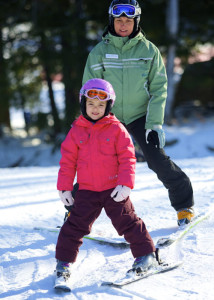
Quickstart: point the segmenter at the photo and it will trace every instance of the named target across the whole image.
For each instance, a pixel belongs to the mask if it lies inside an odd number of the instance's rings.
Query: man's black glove
[[[155,145],[158,148],[163,148],[165,144],[165,134],[163,130],[164,129],[157,128],[159,129],[153,129],[155,130],[149,129],[147,129],[146,132],[146,141],[147,143],[151,143]]]

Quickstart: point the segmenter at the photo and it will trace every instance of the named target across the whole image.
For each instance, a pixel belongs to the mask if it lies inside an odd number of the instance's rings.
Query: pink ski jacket
[[[109,115],[96,122],[94,124],[86,119],[82,115],[76,120],[75,120],[66,138],[61,146],[61,151],[62,157],[60,161],[60,167],[58,175],[57,189],[70,191],[73,190],[73,184],[76,174],[79,185],[79,189],[85,189],[95,191],[102,191],[116,187],[118,185],[124,185],[133,189],[135,177],[135,166],[136,162],[134,145],[133,144],[129,134],[125,128],[113,114],[109,114]]]

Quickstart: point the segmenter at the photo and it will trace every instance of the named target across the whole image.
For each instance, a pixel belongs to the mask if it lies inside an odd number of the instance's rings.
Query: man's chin
[[[128,35],[128,33],[126,32],[120,32],[120,36],[123,37],[129,36]]]

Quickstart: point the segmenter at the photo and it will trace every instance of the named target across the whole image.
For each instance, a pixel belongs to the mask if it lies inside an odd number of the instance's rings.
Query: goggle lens
[[[113,16],[119,17],[120,16],[124,13],[127,17],[131,17],[131,18],[135,17],[135,7],[131,5],[126,5],[120,4],[122,5],[117,5],[113,6],[113,11],[112,9]]]
[[[93,99],[98,97],[99,99],[99,100],[103,101],[108,100],[110,99],[108,93],[104,91],[93,89],[89,90],[87,90],[85,94],[86,97]]]

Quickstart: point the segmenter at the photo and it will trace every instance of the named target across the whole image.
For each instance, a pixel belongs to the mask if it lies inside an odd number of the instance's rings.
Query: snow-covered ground
[[[119,249],[99,244],[85,239],[77,261],[74,265],[72,274],[73,286],[72,294],[58,294],[53,290],[55,262],[54,254],[57,234],[48,232],[39,232],[34,230],[34,226],[54,226],[61,225],[63,221],[65,210],[58,197],[56,186],[58,163],[60,156],[59,150],[52,155],[50,146],[39,144],[39,140],[26,139],[22,142],[9,139],[0,140],[0,193],[1,197],[0,206],[0,298],[10,300],[37,299],[64,299],[97,300],[132,299],[161,300],[170,299],[211,300],[214,296],[214,214],[194,229],[178,244],[169,248],[166,252],[162,251],[163,257],[178,258],[183,260],[182,266],[170,272],[157,275],[127,286],[120,290],[100,287],[101,282],[116,279],[131,267],[133,260],[130,250]],[[187,174],[191,178],[195,195],[195,208],[197,212],[212,210],[214,206],[214,119],[202,122],[194,122],[181,126],[165,127],[167,141],[179,140],[175,145],[166,147],[166,152]],[[176,214],[170,205],[167,192],[154,173],[150,171],[145,163],[137,163],[136,184],[131,196],[137,213],[145,222],[149,231],[155,243],[159,237],[164,236],[176,230]],[[103,212],[92,228],[94,233],[101,233],[107,237],[118,237],[108,218]],[[19,161],[23,167],[7,168],[8,165],[14,164]]]

